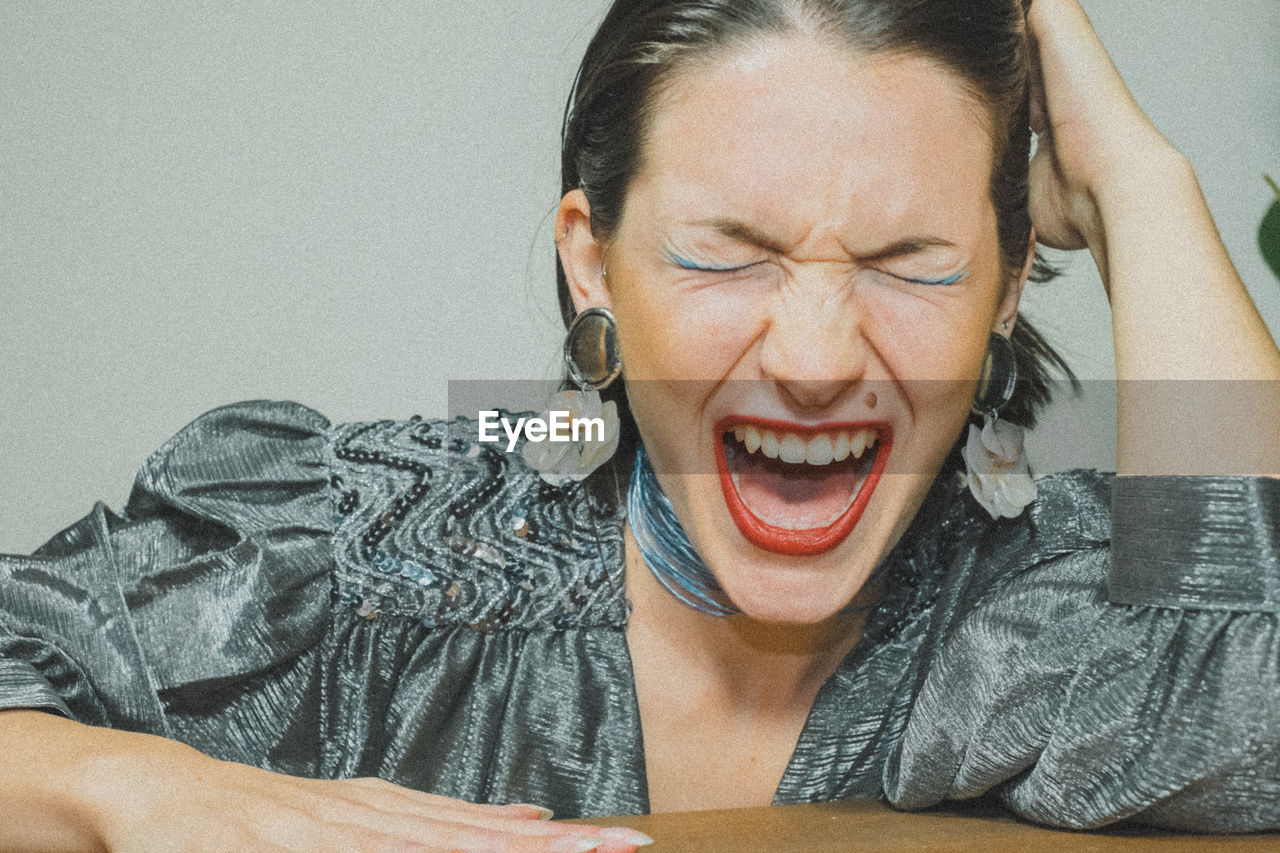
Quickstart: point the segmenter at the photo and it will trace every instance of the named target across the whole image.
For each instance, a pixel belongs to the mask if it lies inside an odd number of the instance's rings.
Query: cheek
[[[626,375],[635,380],[671,379],[696,380],[717,380],[727,376],[758,334],[763,308],[759,299],[747,294],[709,288],[693,292],[647,287],[640,283],[614,296],[614,305]]]
[[[970,291],[936,292],[899,291],[883,293],[869,301],[867,339],[883,361],[890,384],[900,389],[909,412],[911,441],[900,446],[905,453],[902,462],[912,470],[930,473],[960,435],[969,414],[977,379],[988,344],[995,303],[995,287],[974,287]]]
[[[902,380],[918,380],[923,383],[964,384],[975,380],[989,337],[991,316],[984,303],[981,307],[965,294],[923,294],[907,291],[884,291],[868,299],[866,332],[869,342],[881,356],[891,377]]]

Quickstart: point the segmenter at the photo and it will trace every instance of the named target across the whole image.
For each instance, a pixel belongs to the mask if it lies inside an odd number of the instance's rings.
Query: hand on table
[[[123,792],[115,790],[96,820],[111,851],[218,851],[235,850],[351,853],[355,851],[577,851],[596,850],[602,853],[631,853],[648,838],[627,829],[551,823],[546,811],[531,805],[484,806],[415,791],[375,778],[316,780],[285,776],[249,766],[213,760],[198,754],[149,762],[149,772],[134,775],[136,783]],[[103,784],[116,788],[119,776]]]
[[[311,853],[366,851],[587,851],[631,853],[650,839],[627,828],[548,823],[546,811],[532,805],[477,805],[404,788],[379,779],[322,780],[294,777],[210,757],[182,743],[151,735],[85,725],[42,711],[12,710],[0,714],[0,851],[110,850],[116,853],[158,853],[162,851],[305,851]]]

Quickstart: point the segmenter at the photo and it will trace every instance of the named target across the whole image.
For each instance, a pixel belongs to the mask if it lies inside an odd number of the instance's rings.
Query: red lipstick
[[[715,445],[719,478],[727,509],[742,535],[752,544],[763,550],[790,556],[811,556],[824,553],[836,547],[849,536],[858,522],[875,489],[888,458],[892,444],[892,429],[889,423],[882,421],[832,422],[815,425],[802,425],[780,421],[729,416],[720,420],[716,426],[718,440]],[[777,434],[793,433],[802,437],[812,437],[819,434],[872,429],[876,432],[875,459],[848,507],[839,517],[825,525],[806,528],[783,527],[764,521],[746,506],[733,479],[725,451],[726,433],[732,433],[735,427],[746,425],[769,430]]]

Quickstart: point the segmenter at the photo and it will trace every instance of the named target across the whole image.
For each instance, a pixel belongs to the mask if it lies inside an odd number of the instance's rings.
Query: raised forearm
[[[1089,248],[1095,259],[1111,300],[1118,385],[1117,471],[1122,474],[1280,474],[1280,353],[1228,257],[1189,163],[1168,143],[1137,105],[1077,0],[1035,0],[1027,17],[1037,61],[1031,119],[1041,142],[1031,165],[1031,213],[1039,241],[1063,249]]]
[[[1118,432],[1117,465],[1120,474],[1280,474],[1280,353],[1223,246],[1191,166],[1171,148],[1148,154],[1116,178],[1101,182],[1093,191],[1100,229],[1087,237],[1111,300],[1117,379]]]

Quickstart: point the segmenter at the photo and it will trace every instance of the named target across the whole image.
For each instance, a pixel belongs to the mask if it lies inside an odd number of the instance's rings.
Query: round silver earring
[[[616,321],[612,312],[605,308],[596,307],[584,310],[575,317],[568,330],[564,344],[563,357],[570,378],[580,389],[588,391],[598,391],[608,387],[622,372],[622,361],[618,342]]]
[[[1013,397],[1017,379],[1017,367],[1016,354],[1010,339],[992,332],[972,405],[972,412],[979,415],[996,417]]]

